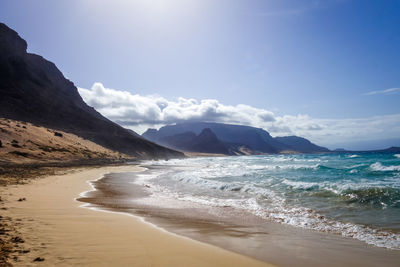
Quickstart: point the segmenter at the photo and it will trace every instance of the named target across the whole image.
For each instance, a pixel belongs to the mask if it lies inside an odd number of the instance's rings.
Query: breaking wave
[[[330,232],[357,239],[376,246],[400,250],[400,224],[398,220],[400,213],[400,162],[397,155],[369,154],[343,156],[339,154],[319,155],[295,155],[201,158],[176,161],[160,162],[174,167],[174,172],[159,176],[148,181],[154,194],[165,195],[183,202],[191,202],[210,207],[224,208],[229,207],[248,211],[264,219],[317,231]]]

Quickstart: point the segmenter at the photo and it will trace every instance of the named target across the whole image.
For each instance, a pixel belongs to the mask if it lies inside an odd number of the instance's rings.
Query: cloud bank
[[[193,99],[179,98],[175,100],[169,100],[157,95],[151,95],[143,96],[120,90],[106,88],[100,83],[95,83],[91,89],[78,88],[82,97],[88,105],[92,106],[107,118],[123,126],[141,133],[150,127],[157,128],[164,125],[188,121],[198,121],[217,122],[246,125],[263,128],[268,131],[274,136],[293,135],[303,136],[319,144],[334,148],[335,145],[352,141],[400,138],[400,114],[387,115],[353,119],[330,119],[314,118],[303,114],[278,116],[271,111],[242,104],[236,105],[225,105],[214,99],[206,99],[199,101]]]
[[[193,99],[179,98],[175,101],[170,101],[162,97],[155,95],[144,96],[134,95],[129,92],[106,88],[100,83],[96,83],[89,89],[79,88],[79,92],[85,101],[111,120],[126,126],[135,126],[141,124],[145,124],[149,125],[156,124],[168,124],[186,121],[200,121],[221,122],[242,124],[255,125],[262,125],[266,123],[275,121],[275,116],[272,112],[263,109],[259,109],[246,105],[241,104],[234,106],[224,105],[213,99],[207,99],[199,101]]]

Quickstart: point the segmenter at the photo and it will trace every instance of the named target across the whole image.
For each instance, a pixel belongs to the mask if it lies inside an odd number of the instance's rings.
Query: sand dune
[[[36,126],[30,123],[0,118],[0,140],[3,144],[0,148],[0,163],[33,163],[56,162],[90,159],[112,159],[131,158],[126,155],[103,147],[91,141],[84,139],[73,134],[44,127]]]

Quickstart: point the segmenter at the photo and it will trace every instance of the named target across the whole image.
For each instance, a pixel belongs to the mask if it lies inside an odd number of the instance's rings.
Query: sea
[[[264,221],[270,221],[320,232],[327,232],[358,240],[374,246],[396,250],[400,250],[400,154],[390,153],[338,153],[316,154],[240,156],[220,157],[205,157],[143,162],[143,166],[166,166],[167,168],[152,172],[151,175],[143,175],[136,179],[134,183],[144,185],[156,199],[172,199],[177,203],[183,203],[187,206],[199,205],[211,208],[228,208],[249,213]]]

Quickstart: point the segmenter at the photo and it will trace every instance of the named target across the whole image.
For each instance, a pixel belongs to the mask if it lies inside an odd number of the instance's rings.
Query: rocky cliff
[[[79,94],[75,85],[63,76],[60,70],[51,62],[38,55],[27,53],[27,43],[14,31],[0,22],[0,117],[29,122],[39,125],[72,133],[112,150],[120,152],[139,158],[162,158],[183,157],[182,153],[155,144],[110,121],[84,102]]]

